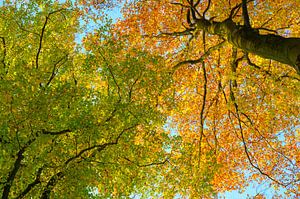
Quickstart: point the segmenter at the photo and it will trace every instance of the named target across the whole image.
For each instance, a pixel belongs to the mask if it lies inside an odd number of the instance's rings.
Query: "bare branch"
[[[174,5],[178,5],[185,8],[187,8],[191,7],[178,2],[171,2],[170,4]]]
[[[249,16],[247,8],[247,2],[248,4],[247,0],[242,0],[242,7],[244,22],[245,27],[249,29],[251,29],[250,19]]]
[[[242,3],[239,4],[238,4],[234,7],[232,8],[229,16],[228,19],[233,19],[237,14],[242,6]],[[248,0],[247,3],[254,1],[255,0]]]
[[[194,7],[198,6],[201,0],[197,0],[197,1],[194,5]]]
[[[65,161],[65,163],[64,163],[66,166],[71,162],[76,159],[80,157],[85,153],[92,150],[96,149],[99,152],[105,149],[107,146],[114,145],[118,144],[119,140],[123,134],[129,130],[130,130],[136,127],[139,124],[136,124],[132,126],[122,130],[118,135],[115,140],[115,141],[102,144],[93,145],[93,146],[86,148],[82,150],[76,155],[72,157]]]
[[[64,130],[56,132],[52,132],[44,130],[42,130],[42,134],[38,133],[35,134],[33,138],[29,139],[24,145],[18,152],[16,156],[17,156],[17,158],[14,163],[13,167],[9,173],[3,189],[2,199],[8,199],[10,191],[10,190],[15,179],[15,177],[17,173],[21,167],[21,163],[24,158],[24,153],[29,146],[41,135],[43,134],[56,135],[61,135],[72,131],[68,130],[70,129],[65,129],[67,130]]]
[[[274,33],[274,34],[278,34],[279,33],[275,30],[270,29],[261,27],[259,28],[254,28],[257,30],[262,30]]]
[[[25,197],[27,193],[28,194],[32,189],[32,187],[33,189],[36,185],[41,183],[40,178],[42,171],[44,167],[40,167],[37,172],[36,175],[35,180],[29,184],[27,186],[17,197],[17,199],[20,199]]]
[[[300,25],[300,19],[298,22],[294,23],[289,23],[287,26],[278,28],[275,30],[278,31],[286,29],[291,28],[291,26],[298,25]],[[293,17],[290,21],[290,22],[293,21]]]
[[[31,31],[26,29],[20,24],[15,20],[15,22],[19,28],[21,30],[28,33],[33,34],[39,37],[41,36],[37,33],[35,32],[33,32]]]
[[[248,160],[251,166],[257,170],[258,172],[272,181],[282,186],[287,186],[287,184],[285,184],[279,181],[272,177],[268,174],[263,171],[258,165],[259,164],[254,164],[246,142],[245,136],[243,130],[241,117],[240,119],[240,113],[233,90],[233,88],[236,88],[237,86],[237,85],[234,79],[230,84],[230,98],[233,103],[238,121],[239,128],[240,134],[244,148],[245,153]],[[231,66],[232,64],[231,69],[236,70],[237,65],[236,64],[236,53],[237,52],[233,51],[233,60]]]
[[[49,135],[60,135],[72,132],[70,129],[62,130],[63,131],[58,131],[54,132],[45,130],[43,128],[42,133],[42,134]]]
[[[36,137],[35,137],[26,142],[26,143],[18,152],[16,156],[17,156],[17,158],[14,163],[13,167],[9,173],[6,182],[4,183],[5,185],[3,189],[2,198],[3,199],[8,199],[9,197],[10,190],[15,179],[15,177],[21,166],[21,162],[24,158],[24,155],[23,155],[26,150],[36,139]]]
[[[262,137],[270,148],[274,151],[282,156],[287,160],[289,161],[291,165],[296,166],[294,162],[288,157],[280,151],[274,148],[270,142],[268,140],[260,131],[257,127],[256,128],[252,120],[246,113],[242,112],[241,111],[241,115],[243,115],[249,122],[252,128],[258,133],[260,137]],[[249,127],[249,125],[247,125],[247,123],[241,120],[245,126]]]
[[[46,16],[46,19],[43,26],[40,36],[40,38],[38,50],[36,56],[36,69],[38,69],[39,65],[39,55],[41,51],[42,47],[43,36],[45,31],[46,25],[48,21],[49,16]]]
[[[102,144],[97,144],[81,150],[79,153],[72,157],[66,160],[64,164],[66,166],[73,161],[77,159],[82,157],[83,154],[90,151],[95,150],[98,152],[100,152],[104,150],[105,148],[109,146],[118,144],[119,141],[122,135],[129,130],[130,130],[136,127],[139,124],[136,124],[132,126],[124,129],[119,133],[115,140],[115,141]],[[51,177],[43,191],[41,198],[46,199],[50,198],[50,194],[53,189],[59,180],[60,180],[65,176],[64,171],[61,171]]]
[[[63,8],[61,9],[59,9],[55,11],[51,12],[47,15],[44,23],[40,34],[39,36],[40,38],[38,50],[36,56],[36,69],[38,69],[39,65],[39,57],[42,47],[43,38],[46,27],[47,24],[50,17],[50,15],[54,14],[58,12],[62,12],[61,11],[66,9]]]
[[[193,20],[197,21],[198,19],[196,15],[197,14],[201,19],[202,17],[202,16],[197,9],[196,6],[197,5],[199,4],[199,1],[196,2],[196,4],[194,4],[193,0],[187,0],[187,2],[188,2],[190,6],[190,10],[192,15]]]
[[[53,66],[53,69],[50,77],[47,83],[46,82],[46,86],[49,86],[52,81],[54,78],[55,77],[57,68],[64,64],[66,62],[68,57],[68,53],[67,55],[58,60]],[[60,62],[64,60],[65,58],[65,62],[64,61],[61,65]]]
[[[52,190],[58,181],[60,180],[64,177],[64,173],[61,171],[57,173],[52,176],[48,182],[41,196],[41,199],[50,199],[50,194]]]
[[[198,167],[200,168],[201,159],[202,151],[201,145],[204,134],[204,113],[206,101],[207,95],[207,84],[208,80],[207,79],[206,66],[204,61],[202,58],[202,64],[203,80],[204,80],[203,87],[203,92],[202,103],[200,113],[200,131],[199,142]],[[206,41],[205,32],[203,32],[203,48],[205,53],[207,53],[206,48]]]
[[[164,161],[160,162],[154,162],[146,164],[140,164],[133,161],[126,157],[122,157],[129,162],[134,164],[139,167],[143,167],[156,166],[166,164],[164,163],[169,162],[169,160],[167,157]]]
[[[140,78],[141,75],[142,77],[142,73],[139,77],[137,77],[130,87],[128,95],[129,103],[131,101],[132,97],[132,95],[133,89],[135,85],[138,81]]]
[[[116,85],[119,98],[120,101],[121,99],[121,89],[118,83],[117,82],[117,81],[114,74],[112,70],[112,66],[111,65],[107,60],[105,56],[104,56],[100,50],[99,49],[99,53],[102,58],[105,62],[105,64],[106,64],[110,74],[112,77],[115,85]]]
[[[214,46],[209,48],[201,57],[195,60],[186,60],[179,63],[172,67],[172,72],[174,72],[180,67],[183,65],[188,64],[196,64],[201,62],[206,58],[214,51],[218,49],[222,46],[224,45],[225,41],[222,41],[222,42]]]
[[[245,55],[246,60],[248,64],[256,69],[260,70],[262,72],[267,75],[271,77],[274,77],[275,79],[275,75],[266,70],[262,69],[262,68],[251,61],[247,53]],[[290,78],[295,80],[300,81],[300,79],[298,77],[287,75],[289,74],[285,74],[283,75],[282,75],[278,77],[276,77],[276,81],[279,81],[283,79],[284,78]]]
[[[211,0],[208,0],[208,4],[206,8],[203,13],[203,17],[204,19],[207,12],[210,8],[211,2]],[[200,2],[200,1],[199,0],[199,2]]]
[[[159,34],[155,35],[143,35],[143,37],[151,37],[156,38],[154,37],[160,38],[158,37],[172,36],[176,37],[179,36],[192,35],[192,33],[191,32],[195,29],[193,28],[188,28],[183,31],[175,32],[169,32],[171,33],[165,32],[160,32]]]
[[[0,37],[2,41],[3,49],[3,57],[1,61],[3,65],[4,69],[6,69],[6,65],[5,61],[6,55],[6,45],[5,38],[4,37]]]
[[[275,16],[282,10],[282,7],[278,9],[273,15],[273,16],[272,16],[263,23],[263,24],[259,27],[262,28],[272,20],[273,20],[274,16]]]

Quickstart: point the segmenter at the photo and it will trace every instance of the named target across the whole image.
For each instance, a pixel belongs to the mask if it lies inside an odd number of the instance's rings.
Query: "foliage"
[[[164,60],[159,56],[155,56],[145,50],[129,48],[125,45],[127,39],[117,41],[107,34],[109,26],[104,26],[96,32],[87,34],[82,43],[85,48],[81,48],[75,39],[77,32],[81,33],[82,8],[66,3],[31,1],[27,3],[17,2],[1,6],[1,69],[0,92],[1,104],[0,165],[2,198],[76,198],[91,198],[97,191],[100,198],[113,198],[128,197],[135,191],[137,186],[148,183],[147,175],[153,175],[153,183],[157,172],[156,168],[167,162],[167,153],[161,149],[168,140],[162,128],[165,117],[157,107],[157,99],[170,83],[170,75],[163,70]]]
[[[0,8],[0,165],[2,198],[131,198],[135,196],[142,198],[175,198],[213,198],[226,191],[235,190],[243,191],[252,182],[266,182],[274,190],[280,189],[276,196],[290,198],[299,196],[299,120],[299,72],[294,60],[299,44],[298,1],[260,0],[252,1],[230,0],[177,1],[161,0],[103,1],[85,0],[73,1],[35,0],[29,1],[16,0],[4,2]],[[124,2],[123,19],[112,25],[107,16],[107,10]],[[278,52],[278,57],[271,54],[282,47],[286,50],[287,58]],[[267,44],[254,42],[263,39]]]
[[[166,61],[166,67],[173,73],[174,83],[174,108],[165,112],[170,118],[173,130],[181,137],[182,141],[176,155],[174,154],[171,162],[178,162],[180,168],[189,170],[189,173],[178,173],[181,177],[177,190],[190,186],[181,182],[196,173],[204,173],[213,160],[215,165],[219,165],[210,182],[213,192],[218,193],[233,190],[243,191],[252,182],[266,182],[273,189],[282,189],[286,192],[277,191],[278,197],[299,197],[299,104],[299,68],[293,64],[287,65],[280,63],[278,57],[271,55],[270,51],[284,46],[287,58],[291,55],[293,49],[298,55],[298,62],[300,57],[299,28],[299,1],[273,1],[209,0],[199,1],[187,0],[177,1],[136,0],[128,2],[124,10],[124,19],[116,24],[116,31],[123,35],[128,35],[132,44],[142,46],[165,57]],[[188,191],[190,198],[194,198],[211,196],[196,189],[199,181],[204,181],[205,177],[199,176],[198,181],[189,180],[192,188]],[[292,41],[290,46],[282,43]],[[281,50],[275,50],[278,56]]]

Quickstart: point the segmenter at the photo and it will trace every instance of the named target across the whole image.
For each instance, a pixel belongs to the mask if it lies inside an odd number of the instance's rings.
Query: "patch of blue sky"
[[[230,191],[220,194],[218,194],[218,198],[233,199],[251,199],[256,197],[259,195],[264,195],[266,199],[270,199],[274,198],[274,196],[279,194],[283,196],[284,196],[285,189],[284,188],[280,188],[276,189],[270,185],[271,184],[266,181],[258,183],[259,182],[251,182],[249,186],[245,188],[245,190],[246,191],[242,192],[238,190]]]
[[[115,23],[121,16],[120,9],[118,8],[113,8],[115,9],[108,10],[106,14],[107,14],[108,18],[106,18],[105,22],[102,22],[103,21],[98,21],[97,23],[93,21],[89,21],[89,22],[85,27],[84,31],[75,35],[75,39],[76,43],[81,43],[81,42],[83,38],[86,34],[94,32],[96,30],[102,26],[105,26],[105,23],[106,22]],[[80,20],[80,26],[84,26],[85,22],[82,20]]]

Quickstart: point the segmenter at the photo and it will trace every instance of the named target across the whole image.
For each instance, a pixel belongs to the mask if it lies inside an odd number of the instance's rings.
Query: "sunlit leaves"
[[[179,145],[179,149],[173,151],[173,162],[177,161],[178,167],[190,171],[183,171],[178,175],[183,176],[197,172],[204,172],[201,168],[196,166],[209,162],[203,154],[209,151],[214,151],[215,164],[220,164],[211,181],[213,191],[220,192],[236,189],[242,191],[252,181],[271,181],[271,186],[277,187],[284,184],[283,188],[287,190],[286,194],[299,192],[299,167],[297,163],[299,143],[296,133],[299,127],[299,76],[292,67],[269,60],[238,50],[234,56],[235,49],[228,43],[210,53],[203,61],[195,62],[209,48],[221,42],[222,38],[199,31],[190,31],[190,34],[183,34],[182,30],[188,30],[187,17],[187,11],[190,7],[189,3],[198,1],[130,1],[124,10],[124,20],[119,22],[116,27],[120,34],[128,35],[131,42],[137,45],[141,44],[165,57],[168,69],[185,62],[172,73],[174,79],[173,92],[175,105],[170,109],[165,110],[171,121],[170,135],[179,135],[182,140]],[[249,13],[252,27],[264,34],[277,34],[287,37],[299,37],[297,26],[299,22],[298,1],[281,1],[255,1],[248,3]],[[210,23],[227,20],[232,9],[242,1],[209,1],[211,5],[206,13],[207,19],[211,19]],[[200,19],[209,2],[201,1],[196,7],[197,11],[196,16]],[[238,9],[232,19],[238,25],[243,25],[242,9]],[[192,179],[187,184],[181,179],[176,181],[180,188],[187,188]],[[189,195],[196,194],[202,191],[190,189]],[[201,116],[201,108],[203,104],[205,108]],[[264,172],[260,172],[253,165],[258,167]],[[208,91],[204,98],[204,90]],[[206,74],[202,71],[205,66]],[[200,125],[204,119],[204,126]],[[298,197],[294,194],[290,197]]]
[[[155,168],[163,164],[167,157],[163,148],[164,142],[161,138],[165,135],[162,126],[166,117],[158,110],[161,103],[158,99],[171,82],[170,74],[161,67],[164,63],[162,58],[140,48],[130,48],[126,39],[118,41],[108,34],[110,30],[104,26],[99,30],[99,35],[92,33],[86,36],[82,47],[74,38],[81,30],[82,9],[89,7],[88,2],[81,2],[79,8],[69,2],[64,3],[35,1],[28,2],[14,1],[2,7],[1,30],[2,45],[1,50],[2,62],[0,87],[1,107],[1,183],[2,197],[55,197],[87,197],[92,194],[89,189],[97,191],[99,197],[118,197],[131,195],[137,185],[146,181],[145,175],[155,175]],[[108,2],[94,2],[94,10],[113,5]],[[143,141],[142,145],[134,142],[139,135]],[[91,13],[90,18],[95,15]]]

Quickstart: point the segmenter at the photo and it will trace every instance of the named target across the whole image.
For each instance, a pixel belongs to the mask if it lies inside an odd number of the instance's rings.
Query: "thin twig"
[[[247,53],[245,55],[246,60],[248,64],[256,69],[260,70],[262,72],[267,75],[271,77],[274,77],[275,79],[275,75],[266,70],[262,69],[262,68],[251,61]],[[295,80],[300,81],[300,79],[298,77],[287,75],[289,74],[285,74],[283,75],[282,75],[278,77],[276,77],[275,81],[279,81],[283,79],[284,78],[290,78]]]
[[[171,2],[170,4],[174,5],[178,5],[185,8],[189,8],[189,6],[183,4],[178,2]]]
[[[190,35],[192,34],[191,32],[195,29],[191,28],[188,28],[183,31],[173,32],[161,32],[156,35],[152,34],[154,35],[141,35],[144,37],[157,38],[164,37],[175,36],[173,37],[182,36]]]
[[[50,84],[54,78],[55,77],[57,68],[64,64],[66,62],[67,60],[68,55],[65,56],[60,59],[53,65],[53,69],[50,77],[47,83],[46,82],[46,87],[50,85]],[[60,62],[65,59],[66,58],[65,62],[64,61],[61,65]]]
[[[100,50],[99,53],[102,58],[105,62],[105,63],[107,66],[109,72],[113,79],[115,85],[116,85],[119,98],[120,101],[121,99],[121,89],[118,83],[117,82],[117,81],[114,74],[112,70],[112,67],[105,57]]]
[[[164,163],[169,162],[169,160],[167,157],[164,161],[160,162],[155,162],[144,164],[140,164],[129,159],[130,158],[124,157],[123,158],[129,162],[134,164],[139,167],[143,167],[156,166],[166,164]]]

